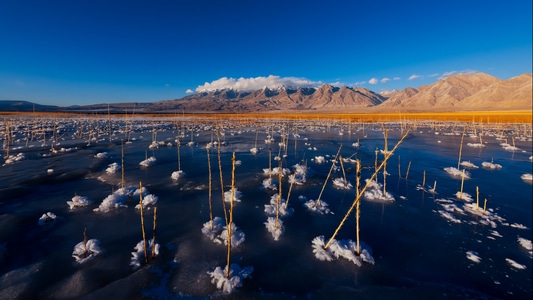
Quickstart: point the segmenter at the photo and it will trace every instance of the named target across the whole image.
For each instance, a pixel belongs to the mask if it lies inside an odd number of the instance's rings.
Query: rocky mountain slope
[[[0,101],[0,111],[14,110],[19,111],[32,111],[34,106],[36,110],[45,111],[56,110],[65,111],[138,112],[185,112],[189,113],[208,112],[228,112],[245,113],[249,112],[302,111],[352,112],[447,111],[496,110],[532,110],[532,74],[525,74],[505,80],[483,73],[456,75],[441,79],[430,85],[424,85],[417,88],[405,88],[404,90],[378,94],[366,88],[341,86],[337,87],[325,84],[317,88],[292,88],[282,87],[275,89],[265,88],[252,92],[227,89],[193,94],[180,99],[160,101],[149,103],[133,103],[101,104],[82,106],[58,107],[33,105],[24,101]]]

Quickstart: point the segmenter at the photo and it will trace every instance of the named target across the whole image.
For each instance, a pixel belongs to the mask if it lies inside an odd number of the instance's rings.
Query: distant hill
[[[344,112],[431,111],[513,110],[532,110],[532,74],[525,74],[505,80],[483,73],[473,73],[456,75],[441,79],[432,84],[413,88],[409,87],[399,91],[377,93],[365,88],[344,86],[340,87],[325,84],[317,88],[298,88],[280,87],[275,89],[265,88],[254,91],[240,91],[228,89],[197,93],[180,99],[159,101],[148,103],[118,103],[63,107],[39,105],[24,101],[0,101],[0,111],[34,111],[107,112],[129,112],[141,113],[178,112],[197,113],[201,112],[236,113],[289,111]]]
[[[16,100],[0,100],[0,111],[18,112],[39,111],[56,111],[61,108],[57,106],[42,105],[26,101]]]

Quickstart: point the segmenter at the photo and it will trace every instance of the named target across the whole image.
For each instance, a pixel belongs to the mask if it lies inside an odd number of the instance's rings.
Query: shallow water
[[[365,125],[293,123],[283,129],[290,132],[287,148],[280,148],[279,122],[258,127],[257,155],[249,152],[256,142],[256,127],[231,124],[224,130],[221,158],[225,190],[230,188],[232,151],[241,163],[236,169],[235,186],[244,194],[234,209],[234,222],[246,235],[245,242],[232,250],[232,261],[242,267],[253,266],[252,278],[243,280],[243,286],[230,295],[220,295],[207,272],[226,264],[226,247],[212,242],[201,233],[202,224],[209,221],[207,143],[217,139],[213,127],[174,126],[172,122],[138,121],[124,147],[125,186],[141,184],[158,197],[157,240],[161,246],[160,256],[136,271],[129,266],[132,249],[142,237],[139,211],[134,208],[139,200],[131,198],[124,203],[128,206],[103,213],[93,211],[107,196],[120,187],[121,173],[108,174],[104,170],[113,162],[122,163],[121,140],[127,135],[119,130],[128,124],[121,120],[113,121],[114,136],[105,135],[106,119],[98,123],[102,133],[88,145],[88,137],[71,136],[78,130],[65,119],[60,148],[69,149],[50,153],[50,136],[46,147],[39,141],[13,143],[11,154],[24,153],[25,159],[0,167],[0,298],[119,298],[199,298],[212,297],[246,299],[251,298],[410,298],[532,298],[532,255],[518,243],[517,238],[532,239],[532,184],[519,178],[523,174],[532,172],[532,137],[520,140],[517,132],[505,132],[509,140],[514,133],[516,146],[523,150],[511,152],[502,148],[496,134],[483,136],[484,148],[468,147],[467,143],[478,143],[479,139],[464,137],[462,158],[479,166],[464,183],[464,192],[474,196],[479,186],[481,211],[485,197],[490,216],[499,217],[492,225],[483,223],[483,217],[466,212],[453,212],[455,222],[441,216],[442,200],[449,200],[458,207],[464,205],[453,196],[461,187],[461,179],[447,174],[443,168],[457,166],[462,131],[445,126],[437,129],[422,127],[412,131],[387,163],[387,190],[396,200],[392,202],[364,199],[361,204],[361,239],[372,248],[375,265],[364,263],[360,267],[342,258],[329,262],[319,261],[313,255],[311,241],[321,235],[330,238],[355,198],[355,190],[337,190],[330,181],[343,176],[341,170],[334,170],[320,199],[329,204],[332,214],[318,215],[307,210],[299,196],[317,200],[340,144],[342,156],[362,159],[362,179],[370,178],[374,169],[375,150],[384,148],[382,124]],[[262,188],[263,170],[269,167],[269,151],[274,156],[286,153],[282,167],[291,169],[296,163],[306,163],[312,171],[304,185],[293,185],[289,205],[296,211],[283,219],[285,231],[277,242],[266,229],[264,207],[275,192]],[[88,238],[98,239],[104,252],[81,266],[71,257],[74,246],[83,239],[84,227]],[[213,180],[213,215],[223,217],[217,155],[217,148],[210,149]],[[355,240],[355,219],[352,214],[335,238]],[[89,206],[70,210],[66,203],[75,195],[86,196],[94,202]],[[389,128],[389,150],[398,140],[402,132],[397,124],[386,124]],[[39,226],[39,216],[50,211],[59,217],[54,223]],[[186,175],[175,181],[170,178],[178,168],[178,149],[174,140],[180,135],[179,164]],[[147,236],[151,239],[153,210],[145,210]],[[355,183],[355,164],[345,163],[347,180]],[[487,170],[480,166],[485,160],[503,165],[501,170]],[[155,165],[143,168],[138,163],[151,155],[157,158]],[[156,140],[172,144],[149,150],[154,134]],[[477,263],[467,258],[466,251],[475,251],[481,260]],[[286,176],[283,180],[283,199],[287,194],[289,184]],[[275,143],[265,144],[266,135],[273,132]],[[325,156],[326,164],[314,163],[315,156]],[[425,190],[417,189],[426,172]],[[506,259],[515,261],[526,269],[513,267]],[[428,191],[437,180],[436,195]],[[96,158],[95,154],[108,152],[107,158]],[[359,149],[351,145],[359,139]],[[384,183],[381,171],[377,181]],[[277,167],[279,162],[272,159],[272,166]]]

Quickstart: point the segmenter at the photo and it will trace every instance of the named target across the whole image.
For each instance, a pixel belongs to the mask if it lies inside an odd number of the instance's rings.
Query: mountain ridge
[[[193,113],[239,113],[289,111],[340,111],[344,112],[429,111],[507,110],[532,110],[532,74],[527,73],[504,80],[485,73],[477,72],[446,77],[428,85],[423,85],[416,88],[408,87],[402,90],[383,93],[377,93],[366,88],[342,86],[338,87],[326,84],[316,88],[310,87],[292,88],[288,87],[264,88],[254,91],[247,91],[228,89],[221,89],[210,91],[203,91],[178,99],[157,101],[148,103],[122,103],[98,104],[62,107],[36,104],[25,101],[0,101],[0,111],[55,111],[88,112],[108,111],[117,112],[137,112],[154,113],[174,111]]]

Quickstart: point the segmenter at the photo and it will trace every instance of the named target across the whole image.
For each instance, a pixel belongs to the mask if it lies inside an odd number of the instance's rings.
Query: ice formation
[[[314,156],[316,157],[312,160],[316,163],[319,164],[323,164],[325,163],[325,159],[324,156]]]
[[[47,212],[40,217],[38,221],[38,224],[42,226],[43,225],[54,223],[57,219],[58,218],[55,214],[51,212]]]
[[[104,159],[109,157],[109,154],[106,152],[100,152],[102,153],[97,153],[95,156],[95,157],[100,159]]]
[[[318,201],[319,200],[316,201],[311,199],[307,201],[306,201],[305,197],[303,197],[304,201],[304,207],[305,207],[309,210],[315,213],[322,214],[328,214],[332,211],[330,211],[328,203],[322,200]]]
[[[116,208],[123,207],[128,207],[124,203],[128,198],[135,195],[139,195],[138,189],[134,186],[128,187],[119,189],[114,192],[106,197],[99,206],[99,207],[94,209],[95,212],[101,212],[106,213]],[[145,189],[143,187],[143,192]]]
[[[469,161],[463,161],[459,164],[465,168],[469,168],[474,169],[480,168],[478,166],[473,163]]]
[[[277,181],[271,178],[265,178],[262,183],[262,187],[265,189],[277,190]]]
[[[82,241],[75,245],[72,256],[79,264],[82,264],[93,259],[96,256],[102,252],[99,243],[98,239],[88,239],[86,244]]]
[[[87,197],[76,195],[72,198],[72,199],[72,201],[68,201],[66,202],[68,205],[70,209],[74,209],[78,207],[84,207],[91,204],[93,202],[87,198]]]
[[[185,175],[185,172],[181,171],[183,170],[179,170],[177,171],[173,171],[171,175],[171,179],[175,181],[177,181],[177,180]]]
[[[268,176],[271,175],[279,175],[280,169],[279,167],[276,167],[271,169],[265,168],[263,170],[264,175]],[[290,173],[290,170],[286,168],[281,168],[282,171],[281,172],[282,174],[280,175],[284,176],[289,173]]]
[[[131,252],[132,256],[131,259],[130,266],[132,266],[134,270],[139,268],[141,265],[141,261],[145,261],[144,252],[144,241],[142,240],[137,243],[137,244],[134,248],[135,251]],[[160,245],[156,242],[154,247],[152,247],[153,243],[153,242],[152,238],[148,241],[147,250],[147,255],[150,256],[155,256],[159,255]],[[153,253],[152,251],[153,248]]]
[[[229,275],[229,279],[226,275],[227,269],[227,265],[223,270],[221,267],[217,267],[212,271],[208,271],[207,274],[209,274],[211,278],[211,282],[216,285],[218,289],[223,291],[225,293],[231,293],[238,288],[242,286],[243,279],[250,278],[253,271],[253,267],[249,266],[242,269],[240,267],[238,264],[231,264]]]
[[[245,240],[245,234],[233,223],[231,223],[232,232],[231,235],[231,243],[232,247],[236,247],[243,243]],[[222,231],[213,241],[216,243],[227,245],[228,243],[228,233],[227,226],[224,226]]]
[[[106,168],[106,172],[109,173],[115,173],[122,168],[120,166],[118,163],[114,162],[114,163],[108,165],[108,168]]]
[[[532,241],[521,237],[518,237],[517,240],[520,245],[525,249],[527,250],[530,256],[532,256],[533,254],[533,246]]]
[[[527,174],[522,174],[521,177],[522,180],[527,181],[533,181],[533,174],[525,173]]]
[[[487,169],[496,170],[502,169],[502,166],[500,164],[496,164],[492,162],[482,162],[482,167]]]
[[[511,265],[511,267],[515,268],[516,269],[526,269],[526,266],[518,263],[515,261],[509,258],[507,258],[505,259],[507,263]]]
[[[156,162],[156,158],[152,156],[153,157],[150,157],[144,160],[139,163],[140,166],[148,167],[154,165]]]
[[[282,220],[278,218],[276,222],[276,217],[268,217],[266,222],[264,223],[268,231],[272,234],[273,237],[276,242],[284,231],[284,227],[283,222]]]
[[[293,183],[300,185],[301,185],[306,182],[308,174],[310,173],[310,169],[307,166],[299,164],[296,164],[293,166],[294,170],[294,174],[289,175],[289,183],[295,182]]]
[[[466,179],[470,179],[470,174],[468,171],[462,170],[458,169],[454,167],[447,167],[443,169],[450,175],[456,177],[463,177],[463,171],[464,171],[464,178]]]
[[[148,210],[157,203],[158,199],[158,197],[152,194],[147,194],[145,197],[143,194],[142,203],[143,205],[143,209],[147,209]],[[135,206],[136,209],[140,209],[140,203]]]
[[[17,155],[13,156],[9,156],[9,157],[5,159],[5,161],[4,165],[8,165],[18,161],[24,160],[25,159],[25,155],[22,153],[18,153]]]
[[[467,259],[468,259],[476,263],[480,263],[481,259],[476,251],[467,251],[466,254]]]
[[[364,180],[366,181],[368,185],[367,189],[363,194],[364,197],[369,200],[370,200],[391,201],[389,202],[395,201],[395,198],[388,192],[383,193],[383,185],[375,181],[373,181],[368,184],[369,179]]]
[[[225,226],[225,220],[219,217],[215,217],[211,222],[211,220],[203,224],[203,226],[201,230],[204,235],[209,238],[209,239],[214,241],[217,236],[221,233]]]
[[[269,216],[275,216],[276,214],[276,204],[278,200],[278,196],[277,192],[276,194],[272,195],[270,200],[270,204],[265,204],[265,208],[264,210],[268,217]],[[281,217],[289,216],[293,214],[294,210],[295,209],[289,208],[287,208],[286,204],[285,199],[281,199],[279,200],[278,211],[278,215]]]
[[[355,242],[351,240],[337,240],[333,239],[328,248],[324,250],[325,244],[324,236],[317,236],[312,241],[313,252],[318,260],[325,261],[331,261],[334,259],[343,258],[354,263],[358,266],[362,266],[362,262],[366,262],[370,264],[374,264],[374,260],[371,248],[363,242],[360,243],[360,254],[356,255],[357,246]]]
[[[241,192],[236,188],[235,188],[233,200],[235,202],[241,202],[242,192]],[[231,190],[224,192],[224,199],[226,202],[230,202],[231,200],[232,192]]]
[[[336,188],[340,189],[344,189],[348,190],[352,188],[354,186],[349,182],[345,182],[344,178],[337,178],[333,179],[333,184]]]
[[[457,199],[462,200],[468,202],[472,202],[473,200],[472,196],[469,194],[465,192],[462,192],[462,193],[459,191],[454,194]]]

